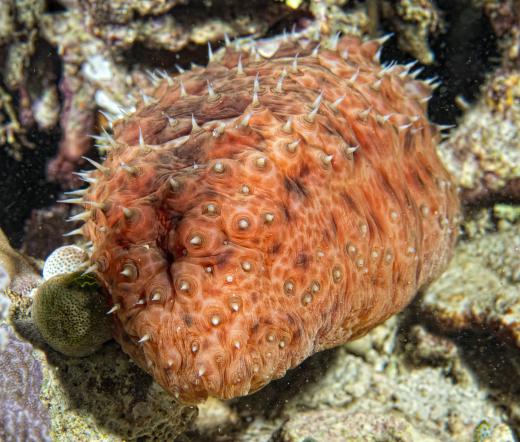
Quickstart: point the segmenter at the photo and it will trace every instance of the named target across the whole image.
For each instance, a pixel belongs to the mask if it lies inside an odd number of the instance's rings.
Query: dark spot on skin
[[[367,219],[369,227],[369,233],[371,236],[375,234],[376,235],[383,235],[386,231],[384,225],[385,227],[385,225],[380,218],[379,218],[377,213],[371,210],[367,213]]]
[[[272,254],[277,254],[279,252],[281,247],[281,243],[277,243],[273,244],[269,251]]]
[[[395,191],[392,185],[390,184],[391,182],[383,171],[378,175],[382,183],[384,188],[391,197],[392,197],[393,201],[399,203],[399,199],[398,199]]]
[[[422,261],[423,260],[419,259],[416,264],[416,276],[415,274],[416,280],[416,285],[420,279],[420,277],[422,266]]]
[[[285,219],[285,221],[289,222],[291,220],[291,216],[288,208],[284,205],[282,205],[282,211],[284,215]]]
[[[293,193],[297,195],[302,198],[307,197],[309,192],[300,180],[296,178],[292,179],[288,177],[285,177],[284,181],[284,185],[286,189],[289,193]]]
[[[252,335],[258,332],[259,328],[259,323],[257,322],[251,327],[250,332],[251,336]]]
[[[183,145],[176,149],[176,156],[180,159],[189,164],[199,164],[207,161],[207,157],[201,144],[199,140],[190,138]]]
[[[340,195],[345,202],[348,207],[354,212],[359,215],[360,215],[360,212],[357,206],[353,200],[349,195],[344,192],[341,192]]]
[[[183,320],[188,327],[190,327],[191,326],[193,322],[192,318],[189,314],[185,314],[184,316],[183,314]]]
[[[323,229],[323,237],[325,242],[328,243],[332,240],[331,239],[329,231],[327,229]]]
[[[404,141],[404,148],[405,152],[410,152],[414,147],[414,137],[411,131],[406,131],[406,133]]]
[[[251,295],[251,299],[254,305],[255,304],[258,302],[258,293],[256,292],[252,292]]]
[[[303,164],[300,169],[300,175],[299,173],[300,178],[303,178],[309,174],[310,170],[310,169],[307,163],[303,163]]]
[[[216,260],[216,263],[214,263],[218,266],[224,266],[227,262],[228,264],[229,259],[232,254],[232,252],[226,252],[219,254]]]
[[[303,252],[300,252],[297,256],[296,258],[295,265],[298,266],[305,268],[307,268],[309,262],[309,258],[307,254]]]
[[[418,172],[415,171],[413,174],[414,181],[416,182],[419,188],[424,189],[426,188],[426,185],[422,179]]]
[[[337,223],[333,214],[331,214],[331,218],[332,230],[335,238],[337,235]]]

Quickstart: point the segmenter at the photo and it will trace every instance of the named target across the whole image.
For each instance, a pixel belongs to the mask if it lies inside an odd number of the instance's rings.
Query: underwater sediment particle
[[[256,391],[314,353],[357,338],[407,305],[419,288],[430,282],[446,265],[456,238],[459,206],[455,189],[434,150],[440,129],[428,121],[425,108],[432,91],[429,81],[417,80],[409,65],[379,64],[382,41],[335,36],[321,43],[300,33],[264,41],[230,44],[216,54],[209,50],[210,64],[171,77],[161,72],[152,74],[156,88],[145,92],[134,113],[113,123],[114,136],[102,136],[108,154],[102,165],[92,160],[96,169],[82,176],[91,185],[68,202],[83,205],[86,224],[78,231],[94,243],[90,269],[97,274],[110,300],[115,338],[133,359],[179,400],[193,404],[211,396],[230,398]]]
[[[99,286],[91,275],[81,275],[81,273],[69,273],[55,276],[41,284],[35,291],[32,308],[32,318],[36,326],[47,343],[56,350],[66,355],[73,356],[85,356],[94,352],[105,342],[111,338],[110,323],[106,315],[106,302],[99,292]]]

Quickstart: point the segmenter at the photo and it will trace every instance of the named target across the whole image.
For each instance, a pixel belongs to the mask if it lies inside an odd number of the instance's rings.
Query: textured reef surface
[[[398,0],[172,1],[9,0],[0,4],[0,276],[0,431],[1,440],[112,441],[140,440],[217,441],[516,441],[520,427],[520,366],[519,153],[520,113],[520,9],[516,0]],[[209,394],[228,398],[261,388],[257,393],[229,400],[203,397]],[[80,205],[55,203],[64,198],[78,199]],[[394,32],[381,50],[378,37]],[[417,296],[399,315],[383,320],[409,303],[419,288]],[[458,232],[459,238],[448,266],[449,251]],[[87,189],[64,196],[87,180]],[[195,407],[179,404],[178,399],[200,403]],[[457,216],[456,191],[463,205]],[[340,293],[351,294],[342,304]]]

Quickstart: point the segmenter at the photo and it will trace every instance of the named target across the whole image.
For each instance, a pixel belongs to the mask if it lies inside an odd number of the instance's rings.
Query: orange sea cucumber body
[[[345,37],[322,48],[307,38],[271,40],[245,51],[231,47],[214,56],[206,68],[198,68],[161,81],[132,115],[115,124],[113,144],[101,169],[89,175],[92,183],[84,199],[88,218],[83,230],[94,245],[92,259],[114,307],[115,337],[134,360],[172,394],[186,402],[198,402],[210,395],[228,399],[255,391],[316,352],[358,337],[407,305],[419,288],[439,274],[449,259],[456,236],[459,207],[456,192],[435,151],[439,130],[426,119],[426,103],[431,87],[409,75],[407,67],[396,65],[382,67],[377,59],[378,42]]]

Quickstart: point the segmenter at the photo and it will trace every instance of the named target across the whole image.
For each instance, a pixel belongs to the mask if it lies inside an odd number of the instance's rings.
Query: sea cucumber
[[[363,42],[359,38],[334,36],[321,43],[302,34],[244,44],[230,42],[219,53],[209,53],[209,64],[172,76],[161,72],[153,74],[154,90],[146,91],[133,113],[113,123],[113,136],[107,134],[99,139],[107,153],[102,164],[89,160],[97,168],[82,175],[91,186],[76,192],[69,202],[81,204],[86,210],[73,218],[86,223],[75,231],[92,241],[91,270],[97,274],[108,296],[114,324],[114,336],[126,352],[164,387],[183,402],[196,403],[210,396],[231,398],[256,391],[314,353],[359,337],[408,304],[418,290],[439,274],[449,260],[458,231],[459,205],[456,190],[435,151],[441,128],[427,121],[426,106],[434,85],[417,79],[411,65],[379,64],[382,39]]]

